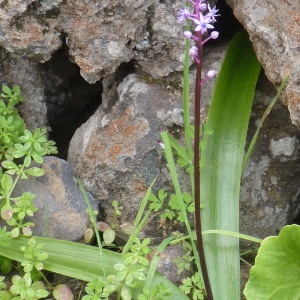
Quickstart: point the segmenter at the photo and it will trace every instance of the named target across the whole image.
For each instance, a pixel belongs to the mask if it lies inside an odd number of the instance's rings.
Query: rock
[[[85,186],[92,194],[104,209],[107,215],[106,221],[109,225],[113,221],[114,215],[111,204],[112,200],[117,200],[124,209],[119,223],[133,222],[138,210],[140,203],[148,188],[156,177],[155,189],[162,187],[168,189],[169,176],[162,155],[162,151],[157,142],[160,137],[160,132],[167,129],[176,130],[183,125],[181,106],[181,93],[158,81],[153,84],[149,83],[150,78],[137,76],[132,74],[126,77],[118,88],[118,101],[109,113],[105,113],[100,107],[92,117],[77,130],[70,143],[68,161],[74,168],[76,175],[81,178]],[[148,227],[151,237],[158,234],[158,220],[152,220]]]
[[[19,85],[24,99],[20,106],[21,114],[27,125],[31,129],[48,125],[47,116],[47,109],[45,100],[43,80],[40,67],[37,63],[26,58],[20,57],[14,54],[10,54],[2,49],[0,49],[1,79],[0,84],[5,84],[11,87],[14,85]]]
[[[292,222],[298,214],[300,209],[299,200],[299,172],[297,171],[300,161],[298,153],[299,151],[299,136],[297,128],[291,124],[289,117],[289,113],[286,107],[278,101],[265,122],[258,139],[254,152],[242,179],[240,205],[240,232],[257,237],[262,238],[272,235],[277,235],[282,227]],[[274,96],[276,92],[270,85],[265,78],[261,78],[258,84],[249,128],[248,141],[253,135],[264,112]],[[245,241],[241,241],[242,248],[246,248],[251,244]]]
[[[75,182],[74,182],[72,169],[66,161],[50,156],[44,158],[44,162],[42,166],[45,171],[45,175],[41,177],[31,177],[26,180],[19,180],[13,193],[16,196],[28,191],[36,195],[34,201],[35,206],[40,210],[35,213],[33,218],[27,219],[35,223],[33,229],[33,234],[39,236],[43,236],[73,241],[79,240],[83,235],[90,222],[88,216],[85,212],[86,208],[86,204],[82,194]],[[90,198],[94,208],[97,207],[91,198]]]
[[[50,11],[44,11],[39,7],[39,3],[31,0],[12,0],[10,1],[2,1],[0,7],[0,46],[4,47],[8,52],[17,54],[21,57],[35,57],[36,60],[42,62],[47,60],[52,56],[50,55],[62,45],[61,40],[60,33],[57,29],[57,19],[55,19],[53,14],[56,10]],[[53,1],[52,9],[57,1]]]
[[[248,32],[258,58],[262,65],[269,80],[277,87],[279,86],[286,75],[291,74],[283,96],[283,100],[288,106],[293,123],[300,128],[300,88],[299,84],[300,76],[300,53],[299,49],[300,35],[299,1],[273,1],[269,0],[259,2],[255,0],[227,0],[227,2],[233,9],[234,14]]]
[[[32,58],[38,62],[44,62],[50,59],[51,55],[63,45],[67,47],[71,58],[81,68],[81,74],[89,83],[93,83],[113,73],[124,62],[134,61],[138,68],[155,78],[162,78],[172,73],[183,69],[184,38],[182,34],[183,25],[177,23],[176,16],[177,11],[182,7],[182,3],[171,1],[158,2],[153,0],[101,1],[86,0],[70,1],[55,0],[57,1],[10,0],[12,1],[2,1],[0,8],[0,46],[20,57]]]
[[[190,276],[191,276],[192,265],[190,271],[185,270],[184,269],[182,273],[179,273],[179,269],[175,262],[175,260],[185,255],[185,253],[182,248],[181,245],[173,245],[165,248],[165,250],[161,253],[161,257],[157,268],[157,271],[166,277],[176,285],[179,286],[182,284],[182,280]]]

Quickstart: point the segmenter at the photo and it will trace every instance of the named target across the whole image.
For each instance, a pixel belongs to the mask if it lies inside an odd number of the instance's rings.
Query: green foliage
[[[32,132],[27,129],[15,106],[23,100],[20,88],[15,85],[11,90],[8,86],[3,86],[0,98],[0,157],[1,161],[0,174],[0,211],[1,217],[9,227],[0,228],[0,244],[8,248],[13,238],[17,238],[21,233],[25,236],[32,236],[31,226],[34,226],[33,222],[23,221],[27,217],[32,217],[37,210],[33,203],[34,195],[29,192],[25,192],[21,195],[16,197],[11,196],[14,189],[19,179],[26,179],[30,176],[42,176],[45,172],[37,165],[43,163],[43,156],[57,152],[53,141],[48,141],[46,137],[47,133],[46,128],[37,128]],[[12,278],[12,283],[10,290],[0,291],[1,299],[39,299],[44,298],[49,294],[43,285],[43,283],[37,280],[42,276],[40,272],[43,268],[43,261],[47,258],[47,254],[39,251],[43,245],[36,244],[35,239],[29,239],[28,244],[20,248],[24,253],[21,260],[21,264],[23,276],[15,275]],[[8,273],[12,268],[12,260],[6,256],[0,256],[2,274]],[[0,288],[4,288],[3,283]]]
[[[205,295],[203,283],[199,273],[195,273],[193,276],[183,280],[183,284],[180,287],[180,288],[185,294],[190,296],[190,299],[197,300],[203,300]]]
[[[212,134],[206,137],[205,147],[202,152],[201,183],[201,199],[203,206],[201,214],[202,231],[211,230],[226,230],[239,233],[239,207],[240,185],[244,152],[249,119],[256,84],[260,70],[260,66],[246,32],[240,30],[231,42],[218,76],[207,119],[207,130]],[[219,299],[240,299],[240,274],[239,243],[238,238],[225,235],[210,234],[203,236],[204,248],[207,268],[214,298]]]
[[[13,276],[12,281],[12,286],[10,287],[10,291],[12,294],[12,300],[36,300],[44,298],[48,296],[49,292],[45,289],[44,284],[40,281],[32,282],[32,279],[30,273],[25,273],[24,277],[17,275]]]
[[[0,272],[4,274],[8,274],[12,269],[12,260],[6,257],[2,256],[0,256]],[[1,240],[1,236],[0,238]]]
[[[190,246],[185,250],[185,254],[181,256],[176,257],[173,261],[177,266],[179,274],[183,272],[185,270],[190,270],[191,268],[192,262],[194,261],[194,257],[192,251],[191,245],[188,243],[186,243]]]
[[[164,284],[160,282],[160,283],[150,288],[148,286],[144,286],[143,289],[143,293],[138,296],[138,300],[166,300],[170,299],[171,294],[169,290]]]
[[[31,238],[30,240],[29,238],[28,245],[26,246],[22,246],[21,249],[24,253],[24,258],[27,260],[22,261],[21,265],[23,266],[25,272],[31,272],[34,268],[39,271],[41,271],[44,267],[43,261],[44,261],[48,258],[48,254],[46,252],[42,252],[40,251],[44,246],[44,244],[42,243],[37,244],[35,239]]]
[[[101,278],[94,278],[91,282],[87,284],[87,286],[85,290],[87,294],[81,299],[84,300],[104,300],[108,299],[108,296],[113,293],[116,289],[116,285],[111,283],[109,279],[109,277],[106,281]]]
[[[277,237],[273,236],[265,238],[262,242],[255,260],[255,264],[250,271],[250,277],[245,287],[244,294],[248,300],[254,300],[267,299],[271,300],[292,299],[299,299],[300,291],[299,281],[300,275],[300,225],[288,225],[282,228],[282,229]]]

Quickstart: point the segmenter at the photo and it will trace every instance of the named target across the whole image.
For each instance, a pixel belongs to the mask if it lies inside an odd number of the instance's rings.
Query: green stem
[[[184,218],[184,222],[188,232],[190,239],[192,247],[196,265],[200,273],[201,270],[201,266],[199,257],[196,245],[195,244],[193,237],[193,235],[189,221],[186,210],[186,207],[183,199],[179,181],[176,170],[176,168],[173,155],[168,133],[166,132],[162,132],[161,135],[162,140],[165,146],[165,155],[166,157],[169,170],[177,198],[179,202],[180,210]]]
[[[90,219],[92,224],[94,228],[95,233],[98,245],[100,259],[101,261],[103,276],[106,277],[106,274],[104,266],[104,260],[102,250],[102,245],[99,233],[97,226],[96,219],[94,214],[90,203],[89,198],[83,185],[80,179],[79,178],[75,178],[76,181],[83,195],[86,202],[87,207],[90,215]]]

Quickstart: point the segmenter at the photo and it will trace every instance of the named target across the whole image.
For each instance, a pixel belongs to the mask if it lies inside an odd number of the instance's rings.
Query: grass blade
[[[35,237],[37,243],[43,243],[45,251],[49,256],[47,260],[43,262],[45,270],[61,274],[70,277],[90,282],[94,277],[101,277],[104,275],[102,269],[103,265],[99,257],[99,251],[97,247],[62,240],[39,237]],[[17,239],[12,239],[9,246],[3,246],[0,242],[0,255],[7,257],[20,262],[24,260],[23,253],[20,248],[27,245],[29,239],[20,235]],[[106,276],[115,274],[114,264],[123,263],[121,254],[103,249],[102,250],[103,260]],[[189,299],[171,282],[163,276],[156,272],[153,279],[152,285],[162,282],[171,291],[170,299],[187,300]],[[143,286],[141,286],[136,288],[133,292],[136,296],[142,291]]]

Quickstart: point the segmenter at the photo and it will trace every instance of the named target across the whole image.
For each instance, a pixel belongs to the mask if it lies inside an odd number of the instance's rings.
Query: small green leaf
[[[6,174],[3,174],[2,178],[1,179],[1,185],[3,189],[3,190],[5,193],[9,193],[13,185],[13,181],[10,175]]]
[[[108,245],[112,244],[115,239],[115,231],[112,229],[109,228],[107,229],[103,232],[103,236],[104,244]]]
[[[299,257],[300,249],[300,226],[296,225],[288,225],[283,228],[277,237],[268,237],[262,242],[255,260],[255,264],[250,271],[250,277],[243,292],[248,300],[258,300],[262,299],[266,300],[299,299],[300,291],[299,279],[300,277],[300,261]]]
[[[45,171],[41,168],[36,167],[32,167],[32,168],[25,170],[25,173],[31,176],[38,177],[40,177],[44,175],[45,173]]]
[[[1,210],[1,216],[3,220],[10,220],[12,218],[13,214],[13,210],[8,200],[2,207]]]

